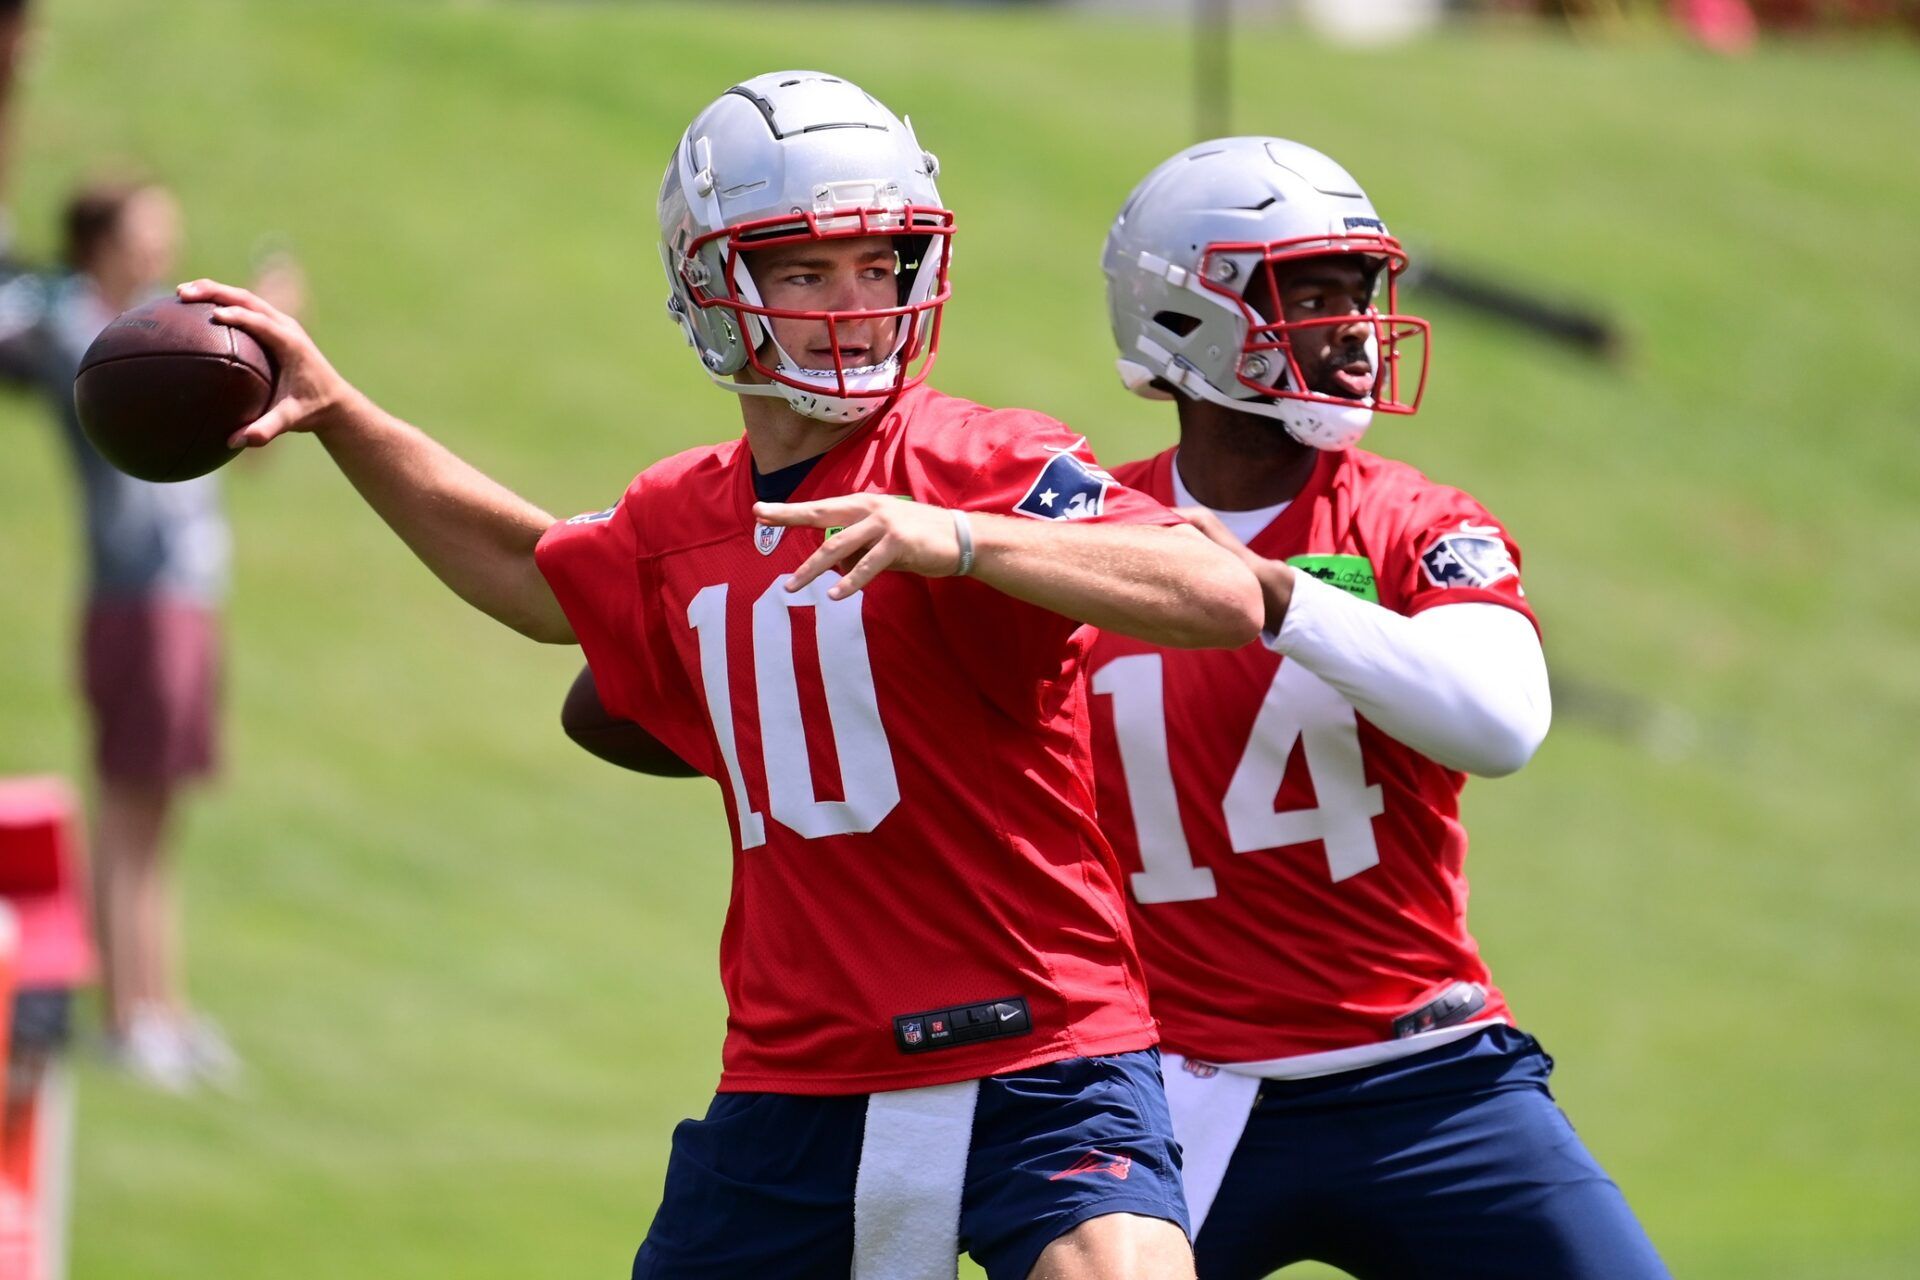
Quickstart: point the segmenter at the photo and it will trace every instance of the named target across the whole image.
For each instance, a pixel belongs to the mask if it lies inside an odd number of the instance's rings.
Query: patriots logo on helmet
[[[1091,518],[1102,514],[1106,492],[1115,482],[1110,474],[1075,457],[1071,452],[1060,451],[1048,462],[1014,510],[1018,514],[1044,520],[1066,520]]]
[[[1463,521],[1458,531],[1442,535],[1421,555],[1421,562],[1428,579],[1437,587],[1484,587],[1510,577],[1517,577],[1519,572],[1497,527],[1476,525]]]

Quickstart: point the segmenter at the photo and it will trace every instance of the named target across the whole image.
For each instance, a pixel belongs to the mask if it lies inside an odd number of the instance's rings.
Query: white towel
[[[855,1233],[853,1280],[953,1280],[957,1276],[958,1226],[979,1080],[875,1094],[869,1098],[854,1203]]]
[[[1163,1053],[1163,1076],[1176,1138],[1182,1148],[1182,1171],[1192,1230],[1196,1238],[1220,1188],[1235,1149],[1246,1128],[1262,1082],[1258,1077],[1237,1074],[1172,1053]]]

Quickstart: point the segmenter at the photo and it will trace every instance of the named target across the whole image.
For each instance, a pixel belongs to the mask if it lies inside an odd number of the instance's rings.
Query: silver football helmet
[[[1408,260],[1356,181],[1329,157],[1297,143],[1269,137],[1236,137],[1195,144],[1157,167],[1134,189],[1110,229],[1103,255],[1110,315],[1124,385],[1144,397],[1168,399],[1171,391],[1279,420],[1295,438],[1318,449],[1337,450],[1357,442],[1377,412],[1412,413],[1425,386],[1429,329],[1424,319],[1397,314],[1397,281]],[[1314,329],[1354,324],[1352,315],[1287,320],[1280,312],[1275,266],[1331,255],[1361,255],[1377,264],[1371,299],[1361,319],[1372,327],[1364,345],[1374,381],[1369,395],[1331,395],[1309,385],[1295,350],[1295,338]],[[1420,342],[1420,367],[1411,398],[1402,400],[1401,343]]]
[[[941,313],[947,298],[952,214],[943,208],[934,182],[939,163],[916,139],[910,124],[850,82],[814,71],[763,74],[729,89],[696,116],[677,145],[664,177],[658,204],[662,257],[671,290],[667,306],[716,384],[736,394],[781,395],[800,413],[825,421],[850,422],[866,418],[892,395],[925,379],[937,349]],[[800,242],[891,235],[897,253],[898,305],[876,311],[796,311],[768,308],[747,267],[747,252]],[[892,319],[892,349],[877,363],[854,368],[842,364],[835,325],[865,319]],[[825,321],[833,368],[804,368],[776,341],[770,320]],[[741,383],[730,376],[750,367],[766,381]]]

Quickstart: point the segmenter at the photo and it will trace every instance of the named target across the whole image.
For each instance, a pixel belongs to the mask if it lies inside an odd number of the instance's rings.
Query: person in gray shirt
[[[72,195],[65,210],[65,273],[18,278],[0,290],[0,366],[37,384],[50,404],[78,479],[86,542],[86,586],[79,662],[91,729],[95,789],[93,885],[104,972],[104,1012],[110,1057],[141,1081],[173,1092],[232,1077],[239,1063],[215,1025],[191,1010],[180,977],[171,842],[178,801],[186,787],[213,778],[218,771],[221,673],[220,608],[228,588],[230,544],[217,473],[169,485],[140,481],[113,468],[85,440],[74,407],[72,384],[81,357],[101,329],[119,312],[157,295],[171,279],[181,237],[181,212],[172,194],[157,183],[120,180],[87,182]],[[297,275],[282,270],[279,280],[260,282],[297,293]]]

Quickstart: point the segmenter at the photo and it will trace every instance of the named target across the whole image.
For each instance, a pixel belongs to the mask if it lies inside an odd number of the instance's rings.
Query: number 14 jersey
[[[1394,1022],[1463,981],[1486,988],[1474,1022],[1508,1014],[1466,925],[1465,833],[1457,804],[1465,778],[1384,734],[1313,673],[1256,642],[1237,650],[1174,651],[1103,633],[1090,660],[1101,822],[1130,874],[1134,926],[1166,1048],[1212,1063],[1263,1063],[1356,1049],[1394,1039]],[[1322,454],[1301,494],[1249,543],[1252,549],[1405,615],[1458,601],[1494,602],[1532,616],[1518,581],[1518,550],[1476,501],[1402,464],[1352,449]],[[1116,469],[1117,479],[1172,504],[1174,450]]]
[[[730,1010],[720,1090],[807,1094],[866,1093],[965,1080],[1062,1059],[1146,1048],[1155,1038],[1112,849],[1094,821],[1084,668],[1091,630],[971,580],[887,572],[844,602],[827,598],[834,572],[793,594],[782,584],[823,542],[821,530],[755,525],[751,454],[743,439],[670,457],[641,473],[614,508],[553,526],[537,558],[581,641],[606,708],[636,722],[720,785],[735,838],[732,893],[721,941],[721,975]],[[1116,483],[1061,424],[1027,411],[991,410],[920,387],[822,456],[790,501],[866,493],[1023,518],[1177,524],[1166,508]],[[635,832],[635,857],[705,856],[659,846]]]

